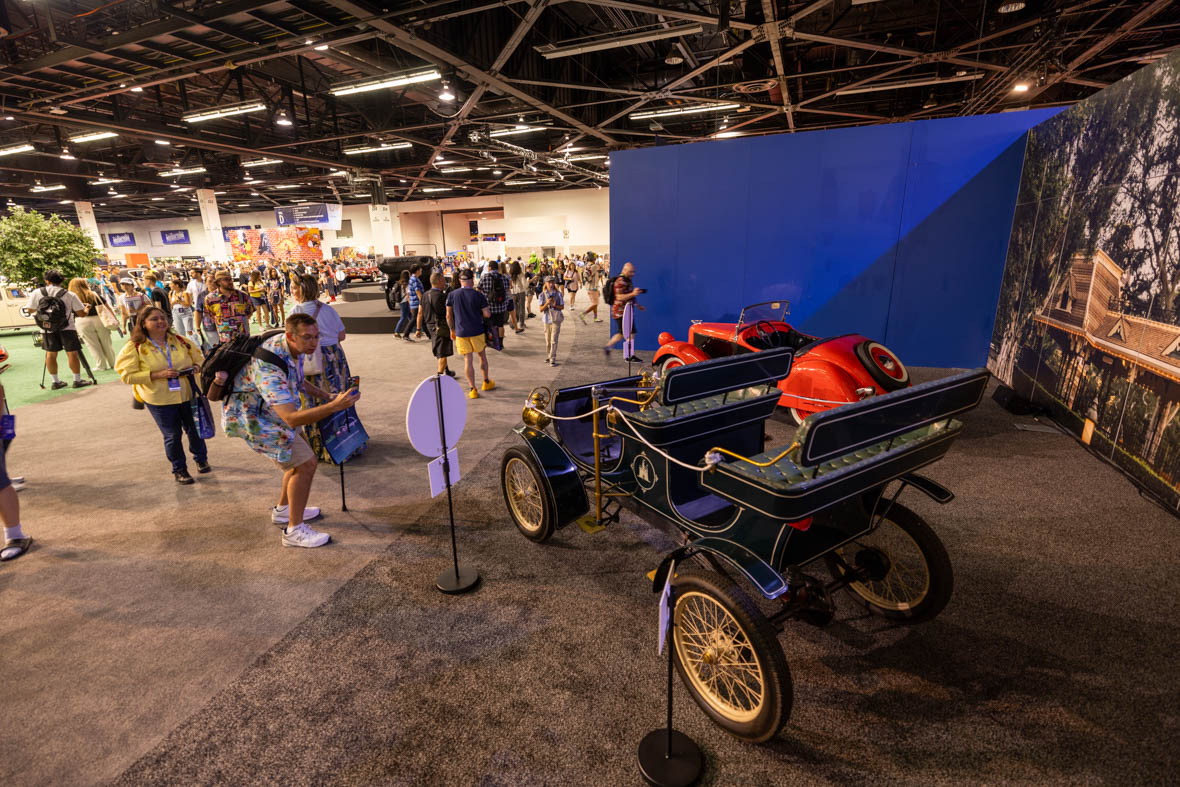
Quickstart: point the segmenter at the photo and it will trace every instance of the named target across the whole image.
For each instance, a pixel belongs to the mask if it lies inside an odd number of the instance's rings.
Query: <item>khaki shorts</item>
[[[481,334],[473,337],[457,337],[455,340],[455,348],[459,355],[467,355],[484,351],[486,346],[485,336]]]
[[[282,470],[289,470],[305,463],[309,460],[314,459],[315,455],[304,437],[300,434],[296,434],[293,442],[291,448],[290,458],[285,462],[281,462],[277,460],[273,460]]]

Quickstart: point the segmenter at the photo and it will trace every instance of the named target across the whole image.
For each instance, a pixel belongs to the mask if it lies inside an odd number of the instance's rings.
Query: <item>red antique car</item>
[[[801,333],[783,320],[790,310],[787,301],[774,301],[743,307],[737,323],[709,323],[694,321],[689,330],[688,341],[678,341],[667,331],[657,337],[660,345],[651,363],[662,372],[674,367],[703,360],[783,347],[796,349],[795,360],[789,375],[777,384],[782,393],[779,403],[798,425],[810,414],[910,386],[910,374],[896,355],[881,344],[858,334],[849,334],[826,339]]]
[[[345,268],[346,281],[351,282],[357,279],[369,282],[376,281],[378,274],[378,270],[376,266],[365,263],[348,265]]]

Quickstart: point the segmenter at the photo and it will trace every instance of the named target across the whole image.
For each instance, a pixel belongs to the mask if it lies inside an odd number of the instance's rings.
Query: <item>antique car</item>
[[[909,373],[896,355],[881,344],[858,334],[848,334],[825,339],[800,332],[784,321],[790,309],[787,301],[754,304],[743,308],[736,323],[707,323],[693,320],[687,341],[678,341],[667,331],[658,336],[659,347],[651,364],[662,371],[685,364],[715,358],[788,347],[796,351],[791,377],[779,381],[780,403],[796,426],[808,415],[909,386]]]
[[[950,491],[915,471],[943,457],[962,427],[956,417],[978,405],[990,376],[982,368],[814,414],[797,430],[792,444],[765,450],[765,426],[781,395],[776,383],[789,374],[795,350],[782,348],[672,367],[657,378],[635,376],[531,393],[516,431],[523,441],[504,452],[500,483],[510,517],[524,537],[541,543],[572,521],[591,531],[617,521],[623,507],[671,533],[683,545],[664,558],[652,576],[656,589],[673,573],[672,648],[677,670],[695,701],[712,721],[740,739],[758,742],[772,738],[789,719],[793,701],[792,679],[777,633],[789,619],[824,625],[834,617],[833,594],[844,589],[870,610],[899,623],[915,623],[936,617],[950,599],[954,579],[949,557],[937,535],[917,513],[897,502],[901,491],[913,487],[943,504],[954,498]],[[769,616],[752,601],[748,588],[775,604]],[[828,579],[814,572],[825,565]]]
[[[365,264],[351,264],[346,266],[344,270],[347,282],[358,280],[369,282],[375,281],[379,276],[378,267]]]

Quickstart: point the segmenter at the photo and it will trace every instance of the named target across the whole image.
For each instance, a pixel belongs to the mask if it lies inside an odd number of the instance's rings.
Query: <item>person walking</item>
[[[539,304],[541,320],[545,330],[547,363],[551,367],[558,365],[556,359],[559,335],[564,316],[564,299],[555,276],[548,276],[545,281]]]
[[[81,339],[98,361],[96,370],[110,370],[114,368],[115,358],[110,336],[110,330],[104,323],[99,313],[104,310],[117,325],[118,318],[113,311],[98,294],[91,290],[86,279],[76,278],[70,280],[68,290],[80,299],[86,310],[85,316],[76,317],[75,322]]]
[[[447,278],[440,272],[436,271],[431,276],[432,287],[422,297],[417,319],[420,331],[424,323],[426,324],[432,338],[432,353],[437,361],[437,373],[455,377],[455,373],[448,368],[447,358],[454,354],[454,345],[447,323],[447,312],[446,301],[448,292],[443,288]]]
[[[585,279],[590,305],[584,310],[578,313],[579,318],[583,324],[586,324],[585,314],[593,314],[593,322],[603,322],[598,314],[598,309],[601,295],[600,291],[602,284],[597,263],[591,263],[586,266],[585,273]]]
[[[284,321],[286,316],[284,300],[283,278],[275,267],[269,267],[265,278],[267,302],[271,317],[271,327],[276,327]]]
[[[271,509],[271,522],[283,528],[282,546],[318,548],[329,542],[330,534],[313,530],[305,523],[321,517],[320,509],[306,505],[318,464],[316,457],[306,439],[296,430],[356,405],[360,391],[351,388],[334,395],[308,382],[302,375],[303,359],[319,347],[319,329],[315,319],[299,311],[286,318],[284,333],[267,339],[232,382],[233,395],[224,398],[222,422],[226,436],[243,438],[251,449],[273,461],[283,472],[278,504]],[[300,391],[326,403],[307,408],[300,407]],[[229,380],[223,371],[214,378],[222,385]]]
[[[347,390],[352,375],[342,345],[347,336],[344,325],[335,308],[319,300],[319,288],[314,276],[304,276],[296,293],[299,302],[292,310],[291,314],[300,313],[307,314],[316,320],[320,338],[318,357],[315,350],[303,359],[305,380],[323,391],[334,392]],[[318,422],[303,426],[304,435],[319,461],[334,463],[324,445]],[[300,407],[309,408],[315,405],[307,391],[300,391]]]
[[[484,321],[490,318],[490,309],[486,298],[482,292],[474,288],[474,277],[472,271],[464,270],[460,272],[460,289],[451,292],[446,299],[446,319],[455,348],[464,359],[466,378],[470,386],[468,398],[473,399],[480,398],[475,386],[474,355],[478,353],[483,377],[482,390],[486,391],[493,390],[496,386],[490,378],[486,350]]]
[[[233,287],[234,279],[228,270],[223,269],[215,272],[213,276],[213,283],[216,289],[206,296],[205,303],[206,309],[213,322],[219,342],[228,341],[237,335],[248,336],[250,315],[253,309],[249,296]]]
[[[403,340],[412,341],[409,337],[412,316],[409,305],[409,288],[410,274],[408,270],[402,270],[398,280],[393,287],[392,297],[398,305],[400,313],[400,318],[395,327],[395,335],[400,336]]]
[[[527,307],[528,280],[520,263],[514,260],[509,268],[509,276],[511,283],[511,290],[514,309],[514,326],[516,334],[525,331]]]
[[[258,270],[251,270],[249,276],[249,281],[247,285],[247,292],[258,323],[259,330],[265,330],[269,327],[270,319],[270,312],[267,303],[265,285]]]
[[[611,315],[615,323],[615,330],[604,349],[604,354],[608,359],[613,345],[624,339],[623,317],[626,304],[631,301],[634,307],[644,311],[643,306],[638,303],[637,297],[646,291],[633,286],[635,267],[632,262],[626,262],[623,267],[619,276],[615,278],[613,291],[615,300],[611,306]],[[633,315],[630,336],[634,336],[637,332]],[[625,359],[632,362],[643,362],[633,354]]]
[[[198,343],[204,351],[209,345],[205,328],[206,311],[204,302],[210,285],[206,282],[206,278],[199,269],[194,269],[186,288],[193,311],[194,333]]]
[[[205,359],[198,345],[176,334],[168,322],[166,313],[158,307],[149,306],[139,312],[129,340],[123,347],[116,361],[116,368],[123,382],[132,386],[136,399],[146,405],[163,436],[165,452],[175,479],[179,484],[189,485],[195,482],[188,471],[181,438],[187,434],[189,448],[199,473],[210,473],[206,443],[199,435],[193,413],[193,406],[195,373]]]
[[[580,287],[580,273],[574,263],[567,261],[565,265],[564,279],[565,283],[565,289],[567,290],[571,308],[576,308],[576,301],[577,293]]]
[[[421,265],[415,264],[409,269],[410,277],[406,286],[407,294],[407,299],[410,315],[410,322],[407,324],[403,338],[409,340],[410,329],[418,325],[418,311],[420,307],[420,301],[424,288],[420,279]],[[418,327],[415,338],[420,338],[422,334],[421,328]]]
[[[67,357],[67,363],[74,377],[72,387],[79,388],[92,384],[90,380],[82,380],[80,372],[80,345],[75,318],[85,316],[87,312],[82,302],[77,297],[62,286],[64,278],[58,270],[50,269],[43,274],[45,286],[30,291],[25,307],[30,313],[36,314],[41,301],[47,299],[58,299],[64,307],[61,324],[49,328],[42,326],[42,344],[45,351],[45,368],[52,377],[52,390],[58,390],[68,385],[58,377],[58,352],[65,350]]]
[[[130,278],[122,278],[119,283],[124,293],[119,296],[118,303],[126,334],[130,334],[134,327],[134,322],[139,310],[150,302],[147,296],[135,290],[134,281]]]
[[[199,346],[200,340],[197,334],[194,319],[194,312],[190,294],[182,285],[179,280],[172,280],[169,295],[171,308],[172,324],[178,333]]]
[[[504,325],[507,321],[506,316],[509,310],[511,285],[509,277],[499,272],[499,264],[495,261],[488,263],[488,271],[481,279],[479,283],[479,289],[484,295],[487,301],[490,312],[490,329],[496,349],[503,350]]]

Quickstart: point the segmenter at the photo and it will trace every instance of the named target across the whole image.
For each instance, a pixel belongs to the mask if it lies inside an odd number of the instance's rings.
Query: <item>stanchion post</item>
[[[436,374],[434,378],[440,440],[442,453],[441,458],[444,480],[446,486],[453,562],[453,570],[446,570],[436,579],[436,586],[440,591],[450,594],[458,594],[466,592],[474,588],[481,578],[478,572],[466,566],[460,567],[457,557],[457,544],[453,508],[453,502],[449,469],[449,462],[441,384],[441,377]]]
[[[346,503],[344,473],[344,462],[339,463],[339,471],[342,512],[346,512],[348,511]]]

